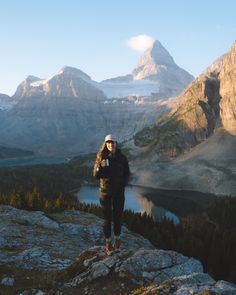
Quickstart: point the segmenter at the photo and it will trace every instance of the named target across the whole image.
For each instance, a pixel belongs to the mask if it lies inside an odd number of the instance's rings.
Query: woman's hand
[[[107,165],[106,160],[102,160],[100,165],[102,166],[100,167],[106,167]]]

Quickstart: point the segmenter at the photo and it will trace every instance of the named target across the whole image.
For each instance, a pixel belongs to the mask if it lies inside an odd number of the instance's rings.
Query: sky
[[[236,0],[115,0],[41,0],[37,1],[23,0],[0,0],[0,93],[13,95],[17,87],[29,74],[41,78],[48,78],[56,74],[65,65],[75,67],[85,72],[94,80],[98,82],[102,80],[131,73],[148,44],[152,44],[153,40],[159,40],[172,56],[178,65],[196,77],[216,59],[229,50],[236,37]]]

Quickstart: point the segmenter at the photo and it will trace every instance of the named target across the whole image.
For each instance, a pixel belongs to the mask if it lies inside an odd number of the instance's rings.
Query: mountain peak
[[[136,68],[137,69],[147,66],[153,70],[151,71],[156,71],[157,67],[160,66],[164,66],[175,65],[175,63],[172,57],[169,53],[157,39],[153,44],[153,46],[145,51],[143,55],[138,62]]]
[[[172,57],[169,53],[157,39],[153,44],[153,46],[145,51],[143,55],[138,62],[133,72],[134,80],[137,80],[160,74],[161,71],[166,69],[168,67],[177,67]]]
[[[82,71],[74,67],[69,66],[65,66],[59,71],[58,75],[62,75],[68,78],[81,78],[86,81],[91,80],[91,77]]]
[[[170,65],[175,64],[173,59],[171,55],[169,53],[157,39],[153,44],[152,48],[148,49],[146,53],[147,57],[149,54],[150,56],[154,61],[156,64],[163,65]]]
[[[193,76],[181,68],[175,63],[173,58],[160,42],[157,39],[153,44],[153,46],[145,51],[143,55],[140,59],[132,73],[133,77],[133,80],[149,80],[158,82],[160,86],[159,91],[163,97],[163,95],[174,96],[178,95],[183,89],[185,87],[193,80]]]
[[[35,82],[40,80],[42,79],[35,76],[31,75],[27,76],[28,77],[24,80],[29,83]]]

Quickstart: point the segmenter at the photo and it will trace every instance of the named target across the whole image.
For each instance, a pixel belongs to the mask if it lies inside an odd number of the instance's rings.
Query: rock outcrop
[[[224,58],[222,67],[219,73],[220,89],[220,94],[221,98],[220,105],[220,117],[222,121],[222,124],[226,131],[227,131],[231,134],[236,135],[236,40],[232,46],[231,51]]]
[[[77,290],[81,295],[86,294],[151,294],[199,294],[205,290],[217,294],[236,294],[236,285],[223,281],[216,281],[206,273],[204,273],[201,263],[195,259],[187,257],[173,251],[166,251],[154,248],[149,241],[123,227],[122,238],[122,251],[111,256],[105,255],[103,246],[102,220],[92,214],[75,211],[68,211],[46,215],[41,212],[31,212],[15,209],[9,206],[0,206],[0,266],[8,265],[7,273],[0,276],[0,286],[10,286],[20,290],[17,294],[27,295],[32,294],[76,294],[71,292]],[[24,275],[28,285],[36,271],[41,277],[46,271],[48,278],[51,271],[58,271],[58,281],[45,289],[38,290],[34,289],[24,289],[24,285],[19,285],[20,280],[20,272],[10,272],[11,269],[20,268]]]

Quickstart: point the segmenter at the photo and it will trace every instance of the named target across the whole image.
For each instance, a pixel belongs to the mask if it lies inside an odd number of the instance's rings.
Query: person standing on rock
[[[104,142],[97,155],[94,167],[93,174],[96,178],[100,180],[100,193],[99,197],[101,206],[102,206],[104,217],[104,233],[106,241],[106,254],[111,255],[113,251],[119,252],[121,243],[120,237],[122,222],[122,216],[124,208],[125,194],[125,186],[128,182],[130,171],[128,162],[126,157],[123,155],[118,147],[116,137],[112,134],[108,134],[105,138]],[[113,217],[114,245],[111,240],[112,232],[111,223]]]

